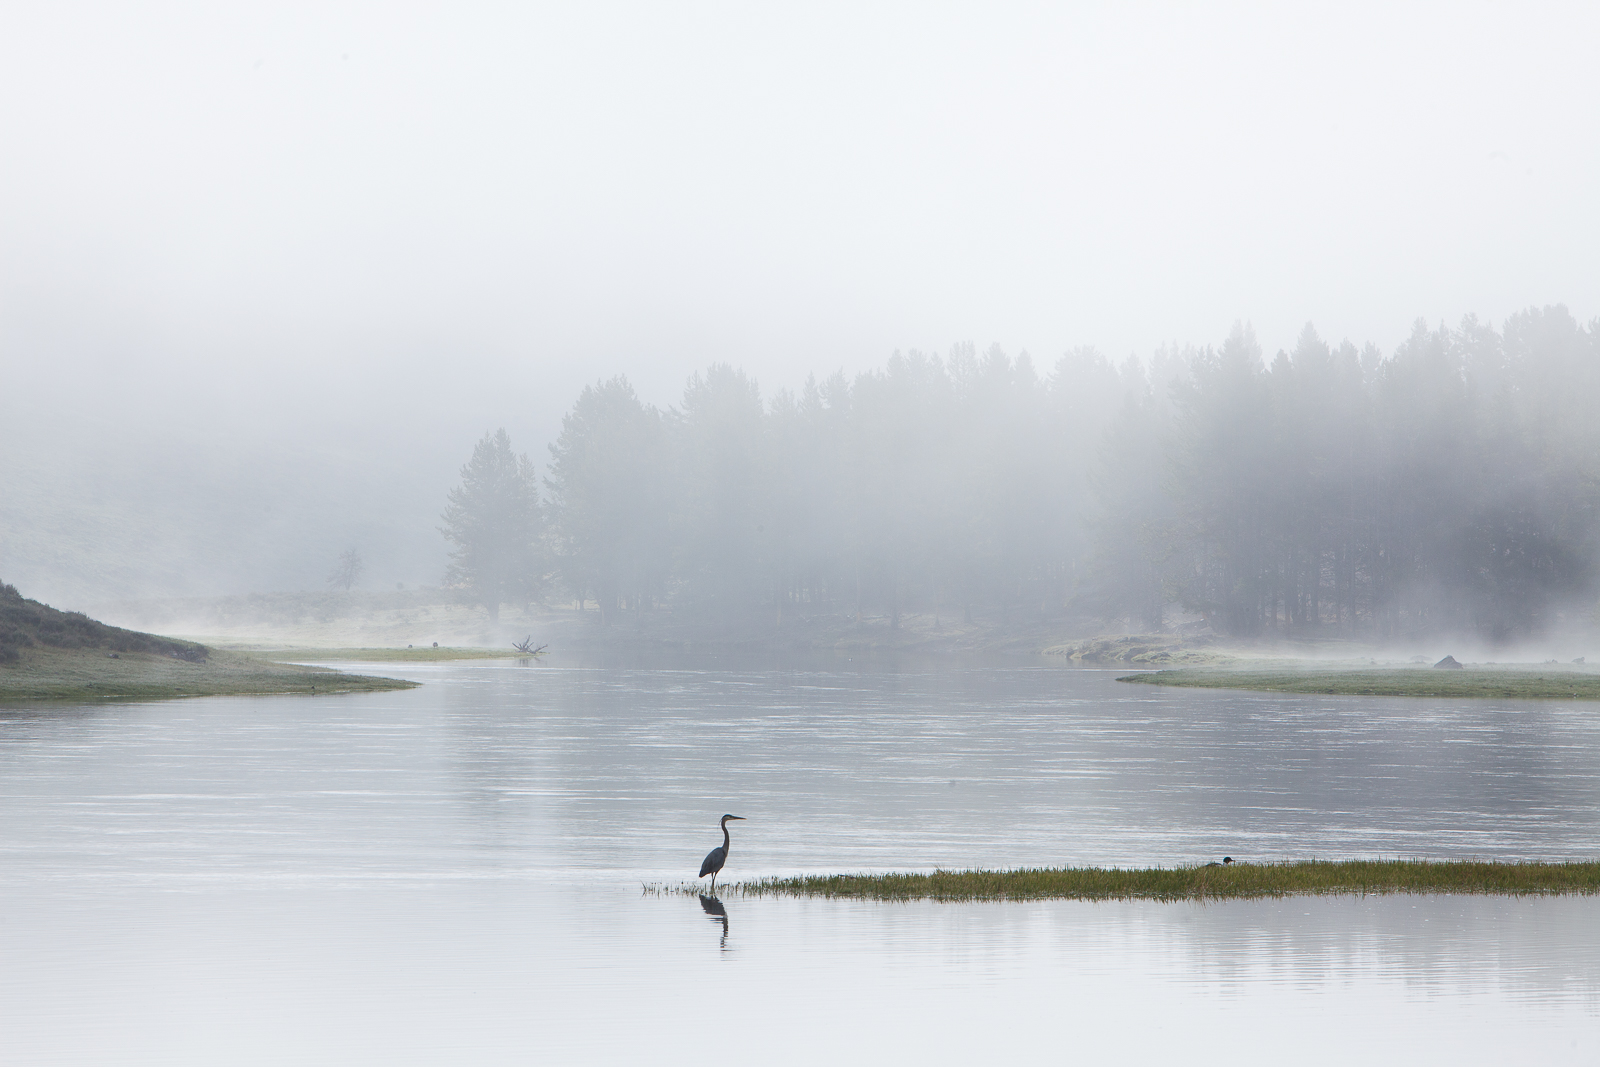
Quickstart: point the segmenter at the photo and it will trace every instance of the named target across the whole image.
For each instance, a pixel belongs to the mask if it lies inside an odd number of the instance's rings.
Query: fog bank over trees
[[[720,362],[691,378],[679,405],[664,410],[642,403],[623,376],[585,388],[568,413],[542,473],[541,516],[524,527],[555,596],[596,602],[605,621],[662,608],[779,625],[792,613],[930,613],[1008,621],[1088,615],[1105,625],[1157,630],[1186,613],[1231,636],[1323,634],[1378,639],[1461,633],[1497,643],[1593,620],[1600,513],[1600,322],[1581,326],[1561,305],[1516,313],[1498,330],[1469,316],[1454,328],[1418,323],[1393,353],[1323,340],[1308,323],[1293,349],[1265,357],[1249,325],[1239,324],[1218,347],[1168,349],[1117,364],[1091,349],[1073,350],[1045,368],[996,348],[897,353],[880,368],[849,378],[840,373],[766,396],[742,370]]]

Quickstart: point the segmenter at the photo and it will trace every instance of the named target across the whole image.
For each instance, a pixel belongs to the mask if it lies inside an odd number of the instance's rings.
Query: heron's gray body
[[[724,841],[723,845],[713,849],[708,853],[702,864],[698,877],[712,876],[711,886],[714,892],[717,873],[721,871],[725,864],[731,847],[731,839],[727,826],[729,820],[741,820],[745,817],[734,816],[726,813],[721,820],[721,826],[724,836]]]
[[[710,851],[703,862],[698,877],[704,877],[708,874],[714,874],[720,871],[726,863],[727,849],[719,846]]]

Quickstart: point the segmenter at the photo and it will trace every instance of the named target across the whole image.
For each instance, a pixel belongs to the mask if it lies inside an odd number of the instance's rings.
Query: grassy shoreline
[[[412,681],[348,674],[324,667],[284,665],[236,652],[212,650],[204,661],[193,662],[159,654],[120,653],[114,658],[102,649],[29,648],[22,651],[20,663],[0,667],[0,706],[22,702],[59,702],[139,701],[208,696],[354,693],[406,689],[418,685]]]
[[[1506,863],[1469,861],[1347,860],[1166,868],[1048,868],[996,871],[976,870],[874,875],[814,875],[736,883],[727,889],[745,896],[821,897],[879,901],[1130,900],[1183,901],[1272,898],[1303,895],[1452,894],[1533,895],[1600,895],[1600,861],[1553,863]],[[684,887],[686,894],[701,890]]]
[[[1119,682],[1165,686],[1238,689],[1305,694],[1471,698],[1600,700],[1600,672],[1516,667],[1493,668],[1475,667],[1455,671],[1412,666],[1412,668],[1226,670],[1177,669],[1135,674],[1117,678]]]
[[[112,626],[77,612],[65,612],[22,596],[14,587],[0,582],[0,704],[48,701],[90,702],[154,700],[197,696],[341,693],[412,688],[417,684],[406,680],[349,675],[323,667],[282,664],[235,651],[219,651],[194,642]]]
[[[313,662],[436,662],[499,659],[523,659],[531,657],[509,648],[463,647],[426,647],[406,648],[384,647],[346,647],[338,648],[314,647],[270,648],[242,647],[237,650],[262,659],[282,663]]]

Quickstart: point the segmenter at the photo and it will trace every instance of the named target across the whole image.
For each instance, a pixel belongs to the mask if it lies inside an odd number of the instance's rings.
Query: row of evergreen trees
[[[1249,327],[1239,325],[1219,348],[1170,349],[1116,366],[1091,350],[1071,351],[1042,376],[1029,358],[959,346],[944,358],[912,352],[851,380],[842,374],[764,399],[746,374],[721,363],[690,379],[680,406],[665,411],[643,404],[620,376],[585,389],[565,419],[541,481],[501,431],[480,442],[443,519],[455,550],[449,579],[494,608],[555,592],[598,603],[603,618],[659,606],[781,624],[788,614],[929,612],[1010,620],[1071,612],[1159,629],[1177,606],[1236,636],[1275,631],[1393,636],[1435,631],[1474,632],[1498,641],[1541,629],[1560,611],[1589,611],[1594,599],[1600,520],[1600,323],[1582,327],[1560,306],[1518,313],[1498,332],[1470,317],[1455,329],[1419,324],[1394,353],[1325,344],[1308,324],[1294,349],[1266,361]]]

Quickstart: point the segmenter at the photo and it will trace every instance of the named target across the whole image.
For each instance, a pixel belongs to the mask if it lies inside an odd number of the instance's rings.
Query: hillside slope
[[[351,692],[411,688],[415,682],[351,675],[323,668],[272,663],[244,654],[211,650],[202,645],[106,625],[79,613],[66,613],[24,597],[12,586],[0,582],[0,701],[65,700],[142,700],[192,696]]]

